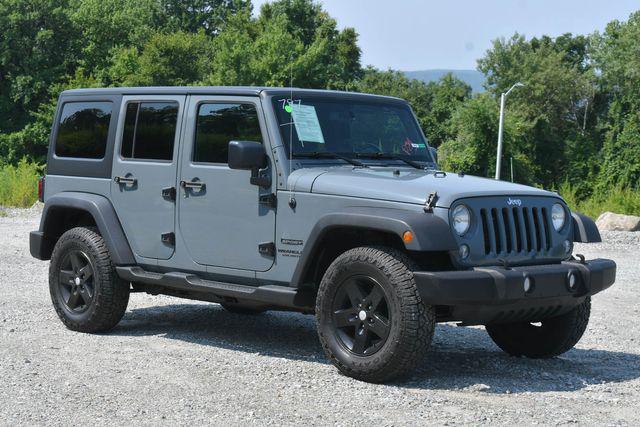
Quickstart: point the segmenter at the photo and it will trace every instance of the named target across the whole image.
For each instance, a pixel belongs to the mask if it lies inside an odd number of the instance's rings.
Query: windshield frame
[[[357,103],[374,105],[378,104],[406,110],[409,114],[408,118],[415,129],[419,139],[418,143],[423,143],[427,147],[424,155],[418,158],[412,155],[406,155],[382,151],[383,154],[393,154],[424,165],[424,169],[437,169],[437,163],[428,140],[421,127],[415,113],[407,101],[397,98],[375,95],[346,92],[338,92],[314,90],[305,90],[295,89],[291,91],[283,90],[269,91],[265,95],[264,100],[271,110],[277,131],[277,136],[280,140],[287,160],[319,162],[344,164],[345,162],[337,158],[319,157],[306,159],[291,153],[289,149],[289,145],[285,135],[281,128],[285,124],[281,123],[275,103],[282,98],[304,99],[326,101],[335,100],[341,102],[347,102],[352,101]],[[390,163],[411,167],[402,160],[381,157],[375,158],[358,157],[359,154],[377,154],[373,151],[361,151],[339,152],[334,153],[344,156],[352,157],[368,165],[379,164],[386,166]]]

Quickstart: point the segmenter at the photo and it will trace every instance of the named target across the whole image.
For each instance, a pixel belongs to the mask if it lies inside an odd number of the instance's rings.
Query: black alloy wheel
[[[431,341],[435,327],[435,308],[422,302],[412,271],[417,268],[412,259],[397,249],[386,247],[357,247],[340,254],[327,268],[319,286],[316,301],[316,322],[319,338],[327,357],[344,374],[357,379],[370,382],[384,382],[407,375],[422,361]]]
[[[120,321],[126,311],[131,285],[119,278],[105,242],[95,227],[75,227],[62,234],[54,246],[49,269],[49,289],[54,309],[61,320],[70,330],[92,333],[109,331]]]
[[[80,250],[74,250],[66,253],[61,262],[59,273],[59,291],[63,302],[66,308],[75,313],[81,313],[87,310],[91,305],[95,296],[94,268],[88,256]]]
[[[332,319],[339,340],[346,349],[357,356],[369,356],[377,352],[385,343],[390,333],[391,317],[387,297],[381,285],[372,277],[361,275],[356,275],[348,278],[342,283],[333,302]]]

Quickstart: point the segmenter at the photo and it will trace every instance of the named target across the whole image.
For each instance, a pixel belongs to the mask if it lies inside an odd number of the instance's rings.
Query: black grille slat
[[[514,221],[512,215],[512,211],[509,209],[503,207],[502,212],[504,220],[505,228],[507,231],[506,235],[507,243],[507,249],[509,253],[513,253],[517,252],[516,247],[516,231]]]
[[[544,224],[544,220],[541,209],[534,208],[534,210],[537,214],[537,221],[539,233],[539,251],[547,251],[547,235],[546,230]]]
[[[489,249],[490,249],[489,253],[497,254],[497,244],[496,239],[495,228],[493,219],[493,215],[488,211],[485,210],[485,214],[484,218],[487,226],[487,232],[489,239]]]
[[[548,212],[546,208],[542,208],[542,221],[545,232],[546,240],[546,249],[547,251],[551,249],[551,237],[550,220],[548,214]]]
[[[528,208],[523,208],[524,214],[526,219],[527,227],[527,232],[530,243],[529,248],[528,247],[529,252],[534,252],[538,250],[538,240],[536,235],[535,224],[533,216],[532,210]]]
[[[499,253],[508,253],[507,234],[507,230],[505,230],[505,222],[503,217],[503,213],[501,209],[495,209],[493,210],[495,217],[495,221],[497,224],[498,236],[497,238],[500,242],[500,249]]]
[[[518,215],[518,211],[516,208],[512,208],[510,217],[514,232],[515,238],[515,252],[518,253],[522,251],[522,237],[520,227],[520,223]]]

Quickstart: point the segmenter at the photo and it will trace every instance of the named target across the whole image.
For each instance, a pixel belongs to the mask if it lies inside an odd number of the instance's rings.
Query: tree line
[[[494,172],[500,94],[517,81],[526,85],[510,94],[505,122],[505,165],[513,157],[515,181],[555,189],[566,186],[578,200],[590,198],[611,188],[638,190],[640,177],[640,12],[633,13],[625,22],[611,21],[602,33],[530,38],[517,34],[497,40],[478,62],[478,69],[487,76],[486,92],[473,95],[470,86],[448,74],[437,82],[426,83],[406,78],[402,72],[363,67],[356,29],[339,29],[335,20],[314,0],[279,0],[266,4],[255,15],[250,0],[0,0],[0,119],[0,164],[16,164],[22,159],[43,163],[57,95],[66,88],[86,87],[166,85],[236,85],[289,86],[348,90],[397,96],[409,100],[430,143],[438,148],[443,169],[491,177]],[[509,179],[509,167],[503,169],[502,179]]]

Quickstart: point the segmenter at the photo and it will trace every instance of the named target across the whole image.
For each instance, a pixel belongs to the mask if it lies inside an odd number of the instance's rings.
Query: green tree
[[[126,86],[169,86],[190,85],[202,80],[208,72],[208,63],[212,54],[212,47],[210,39],[201,31],[197,33],[187,33],[179,31],[172,33],[156,33],[152,35],[139,52],[137,48],[133,47],[119,49],[114,52],[112,64],[109,71],[109,75],[113,82]]]
[[[225,23],[231,16],[239,12],[251,12],[252,9],[250,0],[161,0],[163,10],[166,16],[166,26],[169,31],[182,31],[196,33],[203,30],[207,35],[212,36],[219,34]]]
[[[640,52],[639,48],[640,32],[640,11],[631,15],[627,22],[612,21],[603,34],[594,34],[593,39],[594,48],[592,54],[595,65],[600,72],[599,80],[608,108],[601,118],[600,126],[605,132],[605,140],[602,156],[604,160],[598,180],[598,189],[602,191],[613,185],[622,185],[637,189],[640,185],[640,152],[639,148],[640,140],[639,124],[640,104]]]
[[[487,75],[487,86],[489,93],[497,97],[517,81],[523,82],[525,87],[513,92],[509,97],[508,110],[517,114],[528,123],[530,131],[528,140],[534,141],[534,149],[531,153],[533,163],[539,166],[535,180],[549,187],[557,187],[571,171],[567,170],[568,158],[572,155],[568,151],[567,141],[578,140],[578,135],[583,134],[584,108],[593,90],[588,70],[581,59],[582,51],[575,46],[582,46],[583,39],[575,40],[569,34],[557,39],[547,38],[527,40],[522,36],[517,34],[508,40],[500,39],[494,41],[493,46],[478,63],[478,69]]]
[[[104,80],[106,84],[110,84],[107,73],[114,48],[129,47],[141,48],[158,27],[163,23],[164,16],[158,0],[70,0],[70,12],[73,25],[82,32],[77,36],[82,45],[81,65],[86,72]]]
[[[77,61],[77,47],[78,35],[69,19],[67,0],[0,0],[0,133],[20,130],[32,120],[30,112],[35,106],[48,99],[50,86],[65,79],[67,75],[72,73]]]

